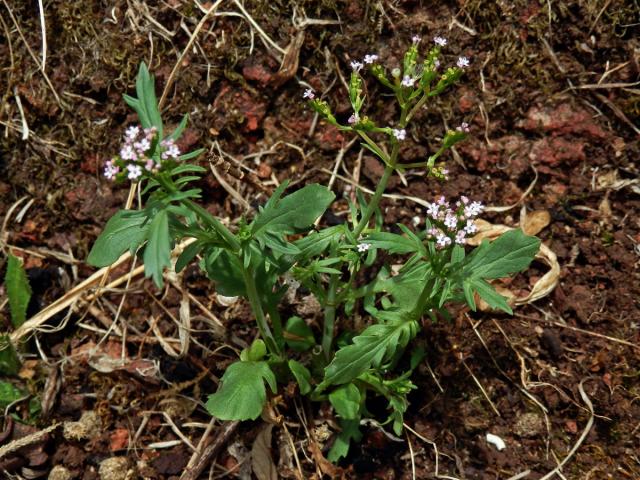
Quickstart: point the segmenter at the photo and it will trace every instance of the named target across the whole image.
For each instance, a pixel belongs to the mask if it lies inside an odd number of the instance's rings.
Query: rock
[[[530,131],[535,131],[548,132],[554,135],[564,135],[568,134],[585,135],[599,139],[605,139],[609,135],[598,125],[594,121],[591,113],[584,109],[566,103],[558,106],[535,106],[529,109],[526,119],[522,120],[517,123],[518,127]]]
[[[562,138],[553,137],[549,138],[544,138],[537,141],[533,144],[528,158],[533,162],[539,162],[554,167],[564,164],[569,164],[581,162],[586,160],[586,156],[584,151],[585,143],[580,141],[569,141]]]
[[[514,432],[519,436],[523,438],[532,438],[541,434],[544,429],[544,421],[537,413],[525,413],[519,417],[514,426]]]
[[[72,475],[68,469],[61,465],[57,465],[52,468],[48,476],[48,480],[72,480]]]
[[[63,429],[63,435],[66,440],[84,440],[92,437],[101,431],[101,422],[97,415],[94,411],[85,411],[77,422],[65,422]]]
[[[134,471],[129,469],[129,460],[125,457],[112,457],[106,459],[100,463],[99,470],[100,480],[129,480],[135,478]]]

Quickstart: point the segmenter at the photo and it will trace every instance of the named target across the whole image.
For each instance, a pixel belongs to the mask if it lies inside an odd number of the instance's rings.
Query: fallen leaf
[[[259,480],[277,480],[278,476],[276,467],[272,458],[271,451],[271,442],[273,425],[266,424],[257,435],[252,447],[251,454],[251,461],[253,472]]]
[[[527,213],[523,223],[521,221],[521,226],[524,232],[528,235],[536,235],[546,227],[550,224],[551,217],[549,212],[545,210],[540,210]]]
[[[125,428],[116,428],[110,436],[110,451],[112,452],[124,449],[128,446],[129,438],[129,431]]]

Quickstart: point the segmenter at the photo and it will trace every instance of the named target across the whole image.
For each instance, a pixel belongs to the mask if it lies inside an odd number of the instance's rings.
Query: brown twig
[[[199,458],[186,468],[179,480],[196,480],[213,459],[217,456],[221,448],[226,444],[236,431],[240,423],[239,421],[233,421],[222,424],[222,430],[214,437],[214,441],[203,449],[199,455]]]

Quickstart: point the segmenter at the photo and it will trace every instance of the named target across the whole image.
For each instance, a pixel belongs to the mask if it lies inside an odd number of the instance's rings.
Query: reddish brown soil
[[[521,211],[549,211],[551,223],[537,235],[555,252],[562,267],[560,281],[549,297],[515,309],[515,316],[458,310],[453,323],[426,324],[420,338],[429,360],[419,371],[406,423],[429,443],[411,433],[400,442],[390,440],[374,427],[367,427],[363,442],[333,474],[352,478],[413,478],[436,478],[436,474],[463,479],[543,478],[571,453],[561,472],[568,479],[640,479],[640,189],[638,168],[640,120],[638,3],[626,0],[550,2],[526,1],[376,2],[349,0],[297,3],[248,1],[244,6],[274,41],[284,48],[296,36],[291,14],[340,23],[307,25],[295,79],[283,80],[280,65],[256,34],[253,47],[249,24],[236,16],[220,16],[206,22],[194,50],[183,61],[163,114],[170,124],[189,111],[192,121],[181,146],[219,146],[256,172],[247,182],[225,177],[249,202],[263,202],[271,175],[296,182],[327,182],[339,149],[352,139],[320,122],[309,136],[314,115],[301,100],[302,80],[325,94],[340,116],[348,116],[348,104],[338,72],[347,72],[349,61],[377,51],[386,65],[393,65],[413,34],[448,36],[447,61],[466,54],[473,64],[458,88],[439,98],[416,118],[402,153],[404,161],[419,161],[433,151],[446,127],[469,121],[471,137],[447,158],[452,180],[443,185],[410,174],[408,187],[396,181],[390,191],[430,200],[438,194],[467,195],[494,207],[517,203],[537,175],[537,181],[518,208],[484,215],[492,223],[516,225]],[[15,1],[0,5],[4,27],[0,44],[2,104],[0,150],[0,214],[4,218],[17,200],[27,197],[8,218],[0,240],[24,258],[35,293],[29,312],[35,313],[94,272],[82,261],[109,216],[124,205],[128,191],[101,178],[102,163],[117,150],[124,125],[136,120],[120,97],[132,89],[138,62],[148,61],[162,88],[202,14],[191,2],[53,1],[45,3],[48,52],[45,70],[53,88],[49,87],[7,12],[9,7],[35,57],[41,59],[41,36],[36,3]],[[193,267],[184,276],[183,285],[227,325],[222,337],[192,304],[193,341],[185,358],[173,359],[156,338],[179,336],[166,310],[177,316],[182,295],[172,288],[162,292],[137,279],[122,306],[120,328],[127,323],[126,367],[105,374],[110,361],[121,356],[122,337],[115,335],[101,344],[102,357],[88,361],[86,351],[103,337],[94,330],[111,321],[122,297],[116,291],[98,304],[102,319],[79,305],[62,330],[38,334],[40,356],[34,340],[26,346],[24,372],[10,380],[45,402],[44,413],[27,426],[6,417],[0,437],[1,445],[61,421],[78,420],[84,411],[96,412],[99,425],[88,439],[69,439],[56,429],[36,443],[0,458],[0,472],[45,477],[54,465],[62,465],[77,479],[96,479],[102,459],[123,456],[142,479],[178,479],[192,453],[185,444],[146,446],[180,439],[161,413],[165,411],[196,446],[209,419],[201,403],[234,355],[223,343],[240,348],[255,335],[247,305],[240,303],[228,308],[219,305],[205,279]],[[300,419],[333,425],[330,412],[302,402],[291,389],[276,407],[286,420],[306,479],[319,472]],[[221,451],[211,472],[218,478],[250,478],[241,451],[252,448],[263,421],[243,424]],[[235,218],[243,211],[212,176],[201,183],[208,208],[221,216]],[[272,452],[281,478],[296,478],[295,462],[286,458],[287,435],[278,425],[273,429]],[[411,201],[384,201],[387,222],[408,222],[425,212]],[[395,116],[371,81],[369,113],[384,124]],[[365,152],[359,182],[373,188],[381,172]],[[547,269],[538,263],[509,287],[526,291]],[[346,172],[353,172],[360,151],[357,142],[343,156]],[[500,452],[486,441],[487,432],[500,436],[508,447]],[[24,141],[18,97],[31,134]],[[10,409],[27,420],[26,401]],[[10,327],[6,306],[0,313],[3,331]],[[334,187],[340,199],[348,186],[339,179]],[[61,313],[47,321],[52,327],[66,320]],[[33,201],[19,221],[16,217],[27,201]],[[219,11],[235,10],[233,2],[224,2]],[[336,202],[334,214],[344,210],[345,202]]]

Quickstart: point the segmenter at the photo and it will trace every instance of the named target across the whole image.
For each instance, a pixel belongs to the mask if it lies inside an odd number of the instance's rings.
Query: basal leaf
[[[161,289],[163,285],[163,271],[165,267],[171,267],[170,257],[171,253],[171,241],[168,222],[168,215],[166,210],[159,210],[154,217],[150,225],[148,235],[148,242],[145,248],[143,259],[145,268],[145,276],[153,278],[155,284]]]
[[[211,415],[221,420],[255,420],[260,414],[267,400],[265,382],[269,385],[272,391],[276,391],[276,379],[268,364],[263,361],[258,362],[252,361],[245,362],[239,361],[228,366],[222,378],[217,392],[209,396],[206,406]]]
[[[21,261],[13,255],[9,253],[7,268],[5,276],[5,286],[9,302],[12,323],[14,328],[18,328],[26,319],[26,313],[32,291]]]
[[[307,394],[312,390],[311,383],[311,374],[307,368],[302,364],[295,360],[289,360],[288,363],[289,368],[296,380],[299,386],[300,392],[303,396]]]
[[[312,330],[303,319],[297,316],[292,316],[287,320],[284,333],[283,331],[285,341],[292,350],[299,352],[303,352],[312,348],[316,343]]]
[[[112,264],[127,250],[134,252],[146,239],[150,224],[147,220],[147,216],[145,211],[137,211],[121,210],[114,215],[107,223],[104,230],[96,241],[87,259],[90,264],[97,267],[104,267]]]
[[[325,187],[317,184],[312,184],[282,198],[272,198],[256,216],[251,225],[251,233],[255,236],[266,230],[282,234],[292,234],[309,228],[317,218],[321,216],[334,199],[335,195]]]
[[[318,388],[320,390],[330,385],[337,385],[349,382],[368,369],[381,366],[385,361],[391,359],[398,349],[404,348],[410,340],[414,338],[418,330],[418,323],[413,319],[407,318],[408,314],[401,312],[396,312],[395,321],[383,324],[376,324],[368,327],[359,335],[353,338],[353,343],[338,350],[333,360],[325,369],[325,378]]]
[[[8,335],[0,335],[0,373],[4,375],[16,375],[20,369],[21,363],[16,351]]]
[[[351,382],[336,389],[329,394],[329,399],[337,414],[341,416],[342,418],[350,420],[358,419],[360,416],[360,408],[362,400],[362,396],[359,389]]]
[[[4,381],[0,381],[0,410],[4,411],[5,408],[12,403],[26,396],[28,393],[20,389],[11,383]]]
[[[540,240],[535,237],[526,235],[519,229],[508,231],[493,241],[484,240],[480,246],[467,257],[464,267],[464,275],[476,278],[489,279],[501,278],[525,269],[530,263],[539,249]]]
[[[337,463],[342,458],[346,456],[348,453],[351,441],[357,442],[361,440],[362,434],[359,429],[360,420],[340,420],[341,431],[337,436],[332,447],[329,452],[327,457],[330,462]]]

